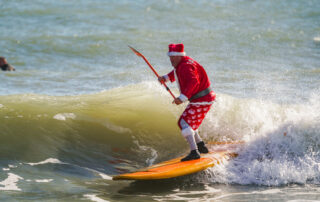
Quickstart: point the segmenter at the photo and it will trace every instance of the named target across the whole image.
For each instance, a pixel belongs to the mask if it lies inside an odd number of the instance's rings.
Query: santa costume
[[[170,44],[169,49],[168,56],[182,56],[179,64],[175,66],[173,71],[164,76],[165,80],[173,82],[176,80],[180,91],[180,95],[178,98],[183,102],[189,101],[189,103],[185,110],[179,119],[178,124],[182,134],[186,139],[190,145],[191,153],[198,152],[198,148],[200,153],[207,153],[208,151],[198,133],[197,130],[201,124],[207,113],[210,109],[216,96],[210,87],[211,84],[206,72],[202,66],[194,60],[186,55],[183,44]],[[182,159],[182,161],[187,160],[192,160],[187,158],[188,159]],[[196,158],[200,158],[200,154]]]

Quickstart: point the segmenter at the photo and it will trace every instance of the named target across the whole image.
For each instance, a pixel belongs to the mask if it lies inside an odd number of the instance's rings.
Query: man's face
[[[176,66],[180,63],[181,59],[181,56],[170,56],[170,61],[173,67],[178,67]]]

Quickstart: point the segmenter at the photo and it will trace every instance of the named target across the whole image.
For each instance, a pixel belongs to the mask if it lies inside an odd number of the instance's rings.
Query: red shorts
[[[193,130],[197,130],[201,124],[206,115],[210,109],[212,105],[213,104],[188,104],[188,105],[185,110],[180,117],[178,124],[181,130],[185,128],[185,127],[184,123],[188,124]],[[184,121],[183,123],[182,121],[183,119]]]

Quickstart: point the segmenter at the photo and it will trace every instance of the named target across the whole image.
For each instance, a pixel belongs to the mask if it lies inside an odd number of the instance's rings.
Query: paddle
[[[152,66],[145,57],[144,55],[143,55],[135,49],[133,47],[129,46],[128,46],[136,55],[143,58],[144,60],[148,65],[157,77],[158,79],[159,77],[159,75],[158,74]],[[174,95],[169,88],[165,83],[162,83],[165,87],[167,91],[171,94],[171,95],[175,100],[175,96]]]

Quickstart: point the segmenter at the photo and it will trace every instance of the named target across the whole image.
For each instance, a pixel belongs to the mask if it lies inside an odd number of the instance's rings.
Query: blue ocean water
[[[289,100],[305,100],[313,92],[318,93],[319,79],[319,41],[313,40],[319,37],[319,9],[317,1],[240,1],[200,1],[196,3],[192,1],[65,1],[7,1],[1,3],[1,52],[18,71],[13,74],[1,74],[1,80],[8,85],[1,85],[1,95],[31,93],[54,95],[87,94],[124,85],[155,80],[144,63],[131,53],[126,45],[132,45],[146,55],[161,74],[165,74],[172,68],[166,55],[168,43],[184,42],[187,54],[200,62],[208,71],[217,91],[241,97],[256,97]]]
[[[247,201],[272,200],[276,201],[319,200],[319,158],[320,52],[320,5],[317,0],[249,1],[204,0],[196,1],[182,0],[136,1],[122,0],[114,1],[52,0],[42,1],[0,0],[0,56],[6,57],[9,63],[16,68],[16,72],[0,72],[0,145],[0,200],[7,200],[108,201],[121,200],[144,201],[157,200],[198,200]],[[176,126],[176,120],[184,107],[171,106],[171,98],[157,82],[155,77],[143,60],[132,53],[128,47],[130,45],[142,52],[160,74],[165,74],[172,70],[167,54],[168,43],[184,43],[186,53],[204,66],[213,84],[213,88],[217,95],[217,101],[204,123],[201,131],[205,140],[246,140],[247,145],[238,158],[226,165],[186,178],[152,184],[146,183],[112,182],[110,176],[143,167],[152,162],[157,162],[186,153],[187,147]],[[176,95],[178,91],[174,84],[169,84]]]

